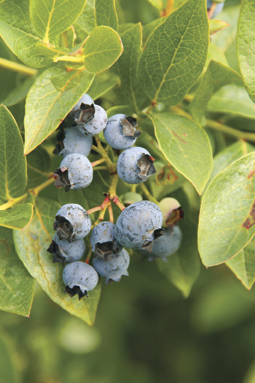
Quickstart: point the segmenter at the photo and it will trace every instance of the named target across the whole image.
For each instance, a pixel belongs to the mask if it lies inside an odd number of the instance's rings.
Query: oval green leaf
[[[168,161],[182,174],[193,183],[199,194],[201,194],[209,178],[213,165],[212,151],[209,139],[206,133],[199,125],[185,117],[169,113],[160,113],[158,114],[152,114],[151,117],[155,127],[155,134],[161,149]]]
[[[25,145],[24,152],[27,154],[36,148],[42,142],[59,126],[62,121],[81,97],[89,88],[94,78],[93,74],[86,71],[73,71],[67,72],[63,66],[55,66],[46,70],[39,76],[29,92],[26,100],[25,129]]]
[[[41,41],[36,32],[31,22],[29,12],[29,0],[9,0],[0,2],[0,32],[2,37],[5,42],[18,58],[28,65],[34,67],[38,68],[46,66],[50,64],[52,60],[39,54],[35,45]]]
[[[214,93],[222,87],[232,82],[237,82],[241,80],[241,76],[236,72],[229,67],[222,64],[218,62],[212,60],[209,65],[201,83],[195,96],[189,106],[189,110],[197,123],[205,125],[205,119],[204,114],[208,103]]]
[[[1,137],[0,144],[0,198],[7,199],[7,200],[21,196],[23,194],[26,187],[27,180],[26,167],[26,160],[23,155],[23,144],[20,131],[14,118],[7,108],[1,104],[0,109],[0,133]]]
[[[227,85],[214,94],[207,106],[207,110],[211,112],[221,113],[228,114],[235,116],[239,116],[252,119],[255,119],[255,104],[250,98],[245,88],[240,86],[234,85]]]
[[[244,249],[230,260],[226,262],[227,265],[248,290],[250,290],[255,281],[255,269],[254,258],[255,246],[255,242],[254,237]]]
[[[255,36],[255,22],[254,18],[255,10],[255,4],[253,0],[243,0],[242,2],[238,24],[237,43],[237,50],[240,67],[243,77],[246,86],[252,100],[255,101]]]
[[[26,203],[22,204],[16,205],[9,209],[5,210],[0,210],[0,226],[3,226],[8,228],[17,229],[22,229],[26,226],[28,225],[32,218],[33,212],[33,205],[30,203]]]
[[[60,0],[30,0],[30,12],[31,20],[39,36],[44,39],[45,42],[55,37],[68,29],[73,23],[77,18],[84,8],[85,2],[84,0],[70,0],[66,1]]]
[[[155,30],[148,38],[138,65],[138,78],[141,85],[149,96],[151,100],[160,101],[169,105],[175,105],[182,101],[185,95],[198,78],[202,71],[206,61],[209,39],[209,30],[208,19],[204,0],[188,0],[179,8],[168,16],[164,22],[159,26]]]
[[[0,309],[9,312],[25,316],[29,316],[32,304],[34,293],[34,284],[35,280],[30,275],[19,258],[15,250],[13,239],[12,230],[6,228],[0,227],[0,260],[1,264],[0,273],[0,288],[1,292]]]
[[[96,25],[98,26],[102,25],[111,27],[115,30],[118,30],[118,19],[115,4],[115,0],[95,0],[95,5]]]
[[[106,26],[99,26],[94,29],[86,40],[83,51],[84,55],[84,65],[88,71],[94,73],[98,73],[112,66],[122,53],[123,49],[122,43],[118,33],[111,28]]]
[[[245,247],[255,234],[255,218],[254,209],[255,203],[254,199],[255,193],[255,153],[253,152],[238,159],[215,177],[207,189],[203,197],[200,213],[198,240],[199,250],[202,261],[205,266],[213,266],[224,262],[235,256]]]
[[[36,200],[35,213],[34,217],[30,225],[21,231],[14,231],[14,240],[17,253],[27,269],[33,277],[37,279],[43,290],[48,294],[51,299],[71,314],[81,319],[90,325],[94,323],[98,303],[100,295],[100,286],[98,285],[94,290],[89,293],[89,298],[84,298],[79,301],[77,296],[71,298],[68,294],[64,292],[65,287],[62,278],[63,264],[52,264],[52,257],[47,250],[55,233],[53,229],[53,224],[56,213],[61,205],[52,200],[37,198]]]

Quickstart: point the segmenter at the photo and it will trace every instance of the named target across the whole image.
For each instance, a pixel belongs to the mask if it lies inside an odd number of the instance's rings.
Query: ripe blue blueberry
[[[217,3],[217,4],[214,11],[212,16],[210,17],[213,18],[214,18],[218,16],[222,11],[224,6],[224,2],[220,3]],[[213,5],[214,1],[212,0],[207,0],[207,11],[211,11],[210,10]]]
[[[136,119],[132,117],[127,116],[124,114],[116,114],[108,119],[106,127],[104,131],[104,135],[105,139],[109,145],[115,149],[120,149],[118,150],[126,149],[135,144],[136,138],[140,135],[141,131],[134,129],[137,125]]]
[[[76,127],[71,127],[63,131],[59,132],[57,139],[58,141],[56,147],[53,152],[55,154],[59,154],[64,157],[69,154],[76,153],[81,154],[87,157],[90,153],[92,145],[92,136],[86,136],[80,132],[80,130]]]
[[[77,261],[81,259],[85,251],[86,247],[84,242],[83,239],[78,240],[71,242],[69,242],[65,240],[60,240],[57,234],[54,235],[54,236],[51,244],[47,250],[49,253],[53,254],[53,263],[61,262],[63,263],[67,261],[68,262],[73,262]]]
[[[182,233],[179,227],[177,226],[172,226],[168,228],[167,228],[162,235],[153,242],[153,248],[151,254],[147,251],[143,251],[143,254],[147,256],[148,260],[152,261],[156,258],[160,258],[166,262],[167,262],[167,258],[177,252],[181,245],[182,237]]]
[[[78,189],[87,187],[92,181],[93,177],[93,171],[92,166],[90,162],[87,157],[81,154],[76,153],[72,153],[67,155],[62,161],[59,168],[54,171],[54,175],[55,179],[54,186],[61,187],[65,187],[65,191],[69,191],[71,189]]]
[[[85,296],[89,297],[87,293],[95,288],[98,283],[98,275],[95,269],[91,266],[85,263],[81,262],[74,262],[66,265],[63,271],[63,280],[66,287],[65,290],[72,298],[77,293],[80,299]]]
[[[76,240],[82,239],[90,232],[91,228],[91,220],[88,214],[85,209],[81,206],[77,204],[66,204],[61,207],[56,214],[55,221],[52,228],[56,231],[58,236],[60,240],[67,240],[70,242]]]
[[[102,222],[97,225],[93,229],[91,234],[90,241],[95,258],[102,258],[107,261],[109,261],[113,255],[118,253],[122,250],[122,246],[118,243],[115,237],[115,225],[110,222]]]
[[[94,117],[95,111],[95,107],[93,99],[87,94],[84,94],[78,102],[72,109],[72,113],[75,121],[77,123],[85,123],[87,122]]]
[[[115,255],[113,255],[109,261],[105,261],[105,260],[101,258],[101,259],[94,258],[92,263],[94,267],[100,276],[105,277],[105,283],[111,282],[112,281],[119,282],[121,278],[122,275],[127,276],[129,276],[127,269],[129,265],[130,261],[130,258],[128,252],[124,249],[122,249],[122,250],[119,254]]]
[[[120,178],[124,181],[130,184],[138,184],[143,182],[147,180],[149,176],[150,176],[157,172],[153,164],[154,160],[146,149],[139,147],[132,147],[123,151],[120,155],[118,159],[117,166],[117,172]]]
[[[152,250],[153,241],[161,235],[163,217],[160,208],[155,204],[149,201],[140,201],[130,205],[122,211],[116,223],[115,234],[118,241],[122,246],[128,248]]]
[[[98,134],[105,129],[107,122],[107,114],[105,110],[100,106],[95,104],[95,111],[94,116],[85,123],[82,121],[75,120],[77,123],[77,127],[83,134],[91,136]]]
[[[85,104],[90,105],[94,103],[93,99],[88,95],[90,94],[85,93],[80,99],[76,105],[72,108],[72,111],[76,111],[76,110],[80,109],[81,105],[81,104]]]

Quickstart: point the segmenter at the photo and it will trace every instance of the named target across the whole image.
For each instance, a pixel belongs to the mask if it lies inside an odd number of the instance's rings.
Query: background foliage
[[[109,1],[97,0],[55,1],[50,13],[48,6],[52,2],[5,0],[0,3],[0,79],[1,83],[0,130],[2,139],[0,143],[0,292],[0,382],[63,383],[87,381],[94,383],[118,382],[161,383],[172,381],[182,383],[225,382],[252,383],[255,379],[255,296],[252,287],[255,280],[254,253],[255,218],[254,213],[254,123],[255,113],[254,78],[255,74],[254,22],[255,6],[253,0],[226,0],[223,12],[208,24],[204,0],[151,0]],[[71,202],[80,203],[86,210],[102,203],[102,193],[108,190],[111,181],[108,172],[96,172],[90,188],[67,192],[52,187],[50,176],[61,160],[52,154],[56,138],[55,130],[81,96],[86,91],[106,109],[109,116],[118,113],[136,114],[142,133],[136,144],[146,147],[164,167],[166,176],[156,182],[149,179],[146,185],[149,196],[160,200],[169,194],[180,201],[187,218],[179,223],[184,235],[181,248],[164,265],[160,260],[153,262],[142,261],[140,254],[133,253],[129,270],[130,278],[122,278],[121,283],[97,287],[90,295],[89,300],[72,300],[63,293],[61,266],[52,264],[46,250],[53,235],[52,222],[60,205]],[[117,190],[120,197],[127,189],[121,181]],[[117,207],[114,211],[115,220],[119,212]]]

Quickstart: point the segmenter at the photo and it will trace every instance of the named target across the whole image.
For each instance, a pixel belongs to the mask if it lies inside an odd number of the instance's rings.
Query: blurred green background
[[[104,285],[95,324],[93,328],[71,316],[50,300],[38,285],[30,318],[25,318],[2,312],[0,316],[0,383],[20,382],[33,383],[79,383],[83,382],[98,383],[164,383],[168,382],[181,383],[227,383],[254,382],[255,376],[252,371],[252,364],[255,357],[255,291],[247,291],[225,266],[208,269],[203,268],[189,298],[185,300],[181,295],[157,269],[154,262],[143,261],[140,257],[134,255],[130,267],[130,278],[123,277],[120,283]]]

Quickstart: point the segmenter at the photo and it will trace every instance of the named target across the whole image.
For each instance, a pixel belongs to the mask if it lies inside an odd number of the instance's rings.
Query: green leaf
[[[200,218],[198,236],[199,252],[205,266],[211,266],[225,262],[239,253],[248,243],[252,238],[255,232],[254,198],[255,192],[255,180],[254,176],[255,170],[255,153],[253,152],[238,159],[215,177],[207,189],[203,197],[200,213]]]
[[[248,143],[242,140],[240,140],[231,145],[227,147],[222,151],[218,154],[216,155],[214,159],[213,170],[211,174],[210,179],[211,180],[218,174],[228,166],[241,157],[255,150],[255,147]]]
[[[85,42],[83,51],[84,55],[84,65],[88,71],[94,73],[98,73],[110,67],[118,58],[121,54],[123,50],[123,46],[118,33],[111,28],[106,26],[101,26],[94,28],[88,37]]]
[[[0,272],[0,290],[1,292],[0,309],[9,312],[25,316],[29,316],[32,304],[34,293],[34,280],[30,275],[20,260],[15,250],[13,239],[12,230],[6,228],[0,227],[0,265],[1,263]]]
[[[156,19],[149,23],[144,26],[143,27],[142,32],[143,44],[145,44],[150,34],[160,25],[165,21],[165,17],[161,17],[157,19]]]
[[[26,102],[25,127],[25,146],[24,151],[26,155],[33,150],[51,134],[55,130],[81,97],[88,89],[93,80],[94,75],[86,71],[73,71],[67,72],[63,66],[55,66],[44,71],[37,79],[28,94]]]
[[[35,80],[35,78],[33,77],[29,77],[10,92],[6,98],[2,101],[3,104],[8,107],[16,104],[23,100],[26,96],[29,90],[33,84]]]
[[[208,19],[204,0],[188,0],[179,8],[168,16],[165,20],[149,37],[139,62],[138,69],[138,76],[140,84],[144,89],[151,100],[160,101],[169,105],[175,105],[182,101],[185,95],[195,82],[201,73],[205,64],[206,60],[208,45]]]
[[[243,284],[246,288],[250,290],[255,281],[255,271],[254,258],[255,246],[255,242],[254,237],[244,249],[230,260],[226,262],[227,265],[237,277]]]
[[[96,25],[98,26],[103,25],[108,26],[116,30],[118,29],[118,19],[116,10],[115,5],[115,0],[96,0],[95,3],[96,21]]]
[[[30,0],[30,12],[31,20],[33,24],[35,29],[40,37],[44,39],[45,42],[55,37],[68,29],[73,23],[77,18],[82,11],[85,4],[84,0],[70,0],[66,1],[58,0]]]
[[[201,194],[209,178],[213,165],[212,152],[209,139],[204,130],[196,123],[184,117],[169,113],[161,113],[157,114],[152,114],[151,117],[155,126],[155,133],[160,147],[165,156],[174,167],[189,180],[193,183],[199,194]]]
[[[5,106],[1,105],[0,108],[0,133],[1,135],[0,146],[0,198],[8,200],[22,195],[26,187],[27,178],[26,169],[26,160],[23,155],[23,144],[20,132],[16,122],[11,114]]]
[[[254,1],[250,0],[243,0],[240,12],[239,20],[238,24],[237,43],[238,58],[242,75],[247,89],[252,100],[255,101],[255,70],[254,66],[255,58],[255,43],[254,36],[255,20],[254,22],[255,5]]]
[[[223,20],[229,24],[229,27],[221,31],[221,33],[213,35],[211,38],[212,42],[216,44],[223,52],[226,52],[229,47],[235,42],[236,38],[237,29],[237,25],[240,9],[240,5],[236,5],[238,6],[234,6],[223,9],[223,10],[220,15],[221,20]]]
[[[47,151],[41,146],[39,146],[27,156],[27,165],[28,179],[28,183],[27,185],[28,189],[31,189],[46,181],[49,177],[50,173],[51,161],[51,159]]]
[[[8,228],[17,229],[22,229],[27,225],[28,225],[32,218],[33,212],[33,205],[30,203],[26,203],[24,204],[20,204],[16,205],[9,209],[5,210],[0,210],[0,226],[3,226]]]
[[[201,83],[195,96],[189,106],[189,109],[192,115],[196,122],[203,125],[205,124],[205,119],[204,114],[208,103],[214,93],[222,87],[232,82],[239,81],[241,79],[240,75],[229,67],[212,60],[209,65]]]
[[[27,65],[38,68],[46,66],[52,62],[48,58],[38,54],[36,49],[36,45],[40,40],[30,20],[29,11],[29,0],[9,0],[0,2],[0,33],[5,42],[9,47],[18,57],[21,60]]]
[[[118,75],[121,79],[121,83],[120,88],[116,89],[116,93],[119,104],[124,105],[130,105],[137,112],[145,107],[150,104],[150,101],[139,84],[137,77],[137,67],[138,61],[142,53],[141,44],[142,46],[142,35],[141,24],[139,23],[130,28],[121,35],[124,51],[119,59],[112,68],[112,71]]]
[[[207,61],[205,67],[207,68],[212,60],[216,61],[226,66],[229,66],[227,59],[224,53],[223,52],[218,46],[211,42],[209,46]]]
[[[162,0],[148,0],[150,3],[160,11],[162,11],[164,8],[164,4],[163,6]]]
[[[212,35],[230,26],[230,24],[224,21],[217,20],[211,19],[213,20],[209,20],[209,25],[210,31],[209,29],[209,34]]]
[[[76,36],[76,42],[80,43],[84,41],[89,35],[90,33],[96,26],[95,4],[95,0],[87,0],[84,8],[83,11],[74,23],[73,25],[75,30]]]
[[[120,80],[118,76],[110,72],[104,72],[96,75],[94,80],[91,86],[88,91],[89,95],[91,96],[93,100],[95,100],[103,95],[108,91],[118,84]]]
[[[71,314],[81,319],[90,325],[94,323],[96,311],[100,295],[100,286],[98,285],[94,290],[89,293],[89,298],[84,298],[79,301],[77,296],[71,298],[68,294],[64,292],[64,284],[62,278],[63,264],[52,264],[52,257],[47,251],[48,248],[54,235],[53,224],[56,213],[60,207],[58,203],[52,200],[37,198],[34,218],[30,225],[22,231],[14,231],[14,239],[16,250],[20,258],[32,276],[37,279],[43,290],[48,294],[51,299]]]
[[[200,270],[200,261],[198,252],[197,247],[197,230],[195,226],[185,219],[184,221],[181,221],[179,225],[182,231],[183,235],[182,243],[180,249],[176,253],[171,256],[167,258],[167,263],[163,263],[160,259],[158,262],[159,269],[182,293],[185,298],[189,296],[191,289],[199,274]]]
[[[4,382],[13,383],[21,383],[19,369],[20,371],[20,361],[17,357],[17,350],[13,346],[13,339],[6,334],[2,328],[0,328],[0,356],[1,354],[0,363],[0,381],[4,383]]]
[[[255,119],[255,104],[250,98],[245,88],[240,86],[234,85],[227,85],[214,94],[207,106],[207,110],[211,112],[222,113],[229,114],[235,116],[239,116],[252,119]]]

